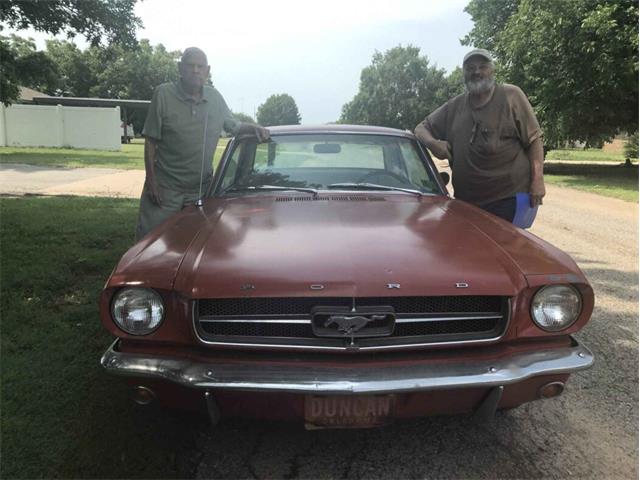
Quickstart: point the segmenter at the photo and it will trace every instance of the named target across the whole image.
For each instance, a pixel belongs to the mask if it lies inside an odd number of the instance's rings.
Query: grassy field
[[[627,167],[620,165],[572,165],[565,163],[561,164],[545,164],[545,181],[557,185],[577,189],[633,202],[638,202],[638,165]]]
[[[624,154],[598,149],[560,149],[547,152],[546,160],[569,162],[606,162],[621,163],[625,161]],[[631,159],[633,160],[637,162],[637,159]]]
[[[144,169],[143,144],[136,143],[122,145],[122,152],[112,152],[92,150],[59,148],[0,147],[0,163],[4,164],[9,163],[29,164],[41,166],[50,166],[76,168],[87,167],[131,169]]]
[[[132,405],[122,379],[106,375],[99,363],[99,358],[112,339],[103,329],[98,319],[98,299],[101,288],[121,254],[132,244],[138,200],[37,197],[1,200],[0,314],[2,318],[1,361],[1,453],[0,478],[171,478],[192,476],[194,467],[181,452],[191,451],[190,445],[206,425],[206,419],[170,412],[139,409]]]
[[[92,150],[61,148],[2,147],[0,147],[0,164],[12,163],[73,168],[91,167],[100,168],[133,169],[144,169],[144,144],[139,138],[132,143],[122,145],[122,152],[113,152]],[[216,165],[229,139],[221,138],[213,158]]]

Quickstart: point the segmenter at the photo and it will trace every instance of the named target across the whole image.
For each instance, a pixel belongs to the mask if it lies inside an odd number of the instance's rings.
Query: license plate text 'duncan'
[[[318,427],[335,427],[339,428],[358,427],[371,427],[386,424],[392,416],[394,403],[394,395],[377,395],[373,396],[305,396],[305,423]]]

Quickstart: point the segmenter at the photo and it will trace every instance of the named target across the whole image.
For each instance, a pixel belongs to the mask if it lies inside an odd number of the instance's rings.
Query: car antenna
[[[206,139],[208,119],[208,111],[206,111],[205,116],[204,128],[203,132],[202,151],[201,176],[200,174],[199,191],[198,198],[194,205],[200,209],[202,209],[204,204],[202,197],[202,185],[204,168],[206,152]]]

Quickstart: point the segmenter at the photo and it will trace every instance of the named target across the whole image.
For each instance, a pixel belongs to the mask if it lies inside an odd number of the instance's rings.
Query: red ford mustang
[[[214,423],[221,417],[236,416],[301,420],[310,428],[381,425],[393,419],[438,414],[472,413],[481,418],[532,400],[560,395],[571,372],[590,367],[593,355],[570,335],[584,327],[593,310],[593,291],[582,272],[568,255],[528,232],[449,196],[428,154],[410,133],[386,128],[334,125],[318,127],[272,127],[270,142],[258,144],[254,138],[235,138],[229,143],[204,201],[183,210],[145,237],[124,255],[109,279],[100,299],[102,324],[118,338],[102,357],[102,365],[111,373],[128,377],[137,403],[159,402],[168,406],[207,411]]]

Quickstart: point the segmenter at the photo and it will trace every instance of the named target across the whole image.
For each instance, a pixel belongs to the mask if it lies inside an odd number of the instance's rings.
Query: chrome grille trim
[[[292,324],[306,324],[311,325],[311,321],[307,319],[292,318],[288,319],[272,319],[255,316],[252,318],[246,318],[210,317],[200,318],[198,322],[205,323],[246,323],[250,324],[257,323],[269,323]],[[434,322],[441,321],[469,320],[482,319],[500,319],[503,315],[483,315],[480,314],[471,316],[438,317],[420,318],[406,318],[398,317],[395,322],[397,324]]]
[[[204,345],[233,346],[242,348],[310,350],[329,351],[385,351],[447,345],[485,344],[499,341],[505,334],[510,323],[511,299],[507,297],[500,297],[500,312],[493,312],[411,313],[398,313],[396,317],[396,326],[413,329],[435,325],[435,329],[444,328],[435,322],[478,321],[495,321],[495,326],[490,329],[458,332],[454,329],[447,332],[396,335],[374,338],[358,338],[351,342],[349,338],[326,338],[313,336],[312,323],[308,315],[295,314],[205,315],[198,319],[199,301],[195,300],[192,304],[192,318],[194,331],[198,340]],[[207,333],[201,326],[213,324],[226,325],[232,329],[234,324],[241,328],[255,328],[254,332],[276,327],[285,328],[288,323],[295,331],[295,335],[266,335],[259,333],[241,335],[226,333]],[[370,304],[369,299],[349,299],[349,302],[360,301],[363,305]],[[318,297],[318,303],[322,303],[323,297]],[[309,329],[302,334],[300,329]],[[302,299],[308,301],[309,297]]]
[[[404,318],[400,317],[396,319],[396,323],[411,323],[426,322],[447,321],[477,319],[499,319],[504,317],[501,315],[496,315],[488,314],[486,315],[478,314],[471,316],[438,317],[418,318]]]
[[[268,323],[279,324],[306,324],[311,325],[311,321],[307,319],[267,319],[255,318],[251,319],[245,318],[244,319],[240,318],[237,319],[233,318],[201,318],[199,321],[202,323],[246,323],[250,324],[259,323],[263,323],[270,324]]]

